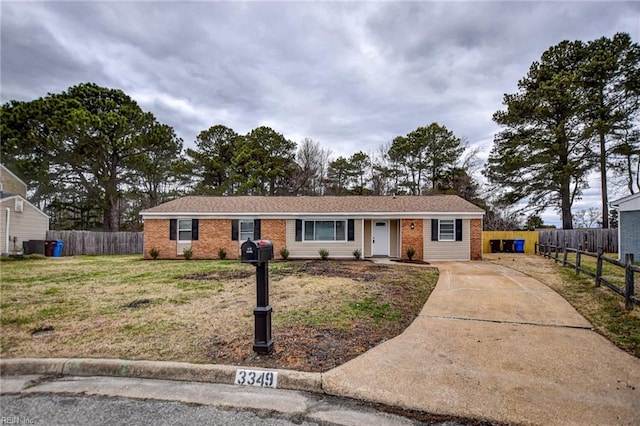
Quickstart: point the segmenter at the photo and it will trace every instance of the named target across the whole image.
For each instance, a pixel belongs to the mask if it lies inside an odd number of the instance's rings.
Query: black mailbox
[[[273,259],[273,246],[271,242],[267,240],[261,240],[253,241],[249,239],[241,245],[241,263],[247,263],[260,264]]]

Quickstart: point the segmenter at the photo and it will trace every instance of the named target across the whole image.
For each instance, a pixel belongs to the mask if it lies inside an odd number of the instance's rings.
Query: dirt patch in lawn
[[[255,267],[231,261],[142,261],[138,258],[121,256],[112,258],[76,258],[3,263],[0,357],[94,357],[196,362],[292,369],[303,371],[326,371],[401,333],[417,316],[437,281],[436,269],[403,265],[382,265],[364,261],[310,261],[272,262],[269,267],[270,283],[270,304],[273,308],[274,352],[267,356],[254,354]]]

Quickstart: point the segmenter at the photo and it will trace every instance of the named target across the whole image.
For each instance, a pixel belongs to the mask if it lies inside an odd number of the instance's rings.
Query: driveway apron
[[[329,393],[439,414],[478,418],[494,421],[525,424],[640,424],[640,360],[619,349],[594,331],[589,323],[562,297],[538,281],[517,271],[484,262],[437,262],[441,278],[420,314],[405,332],[341,366],[323,374],[323,389]]]

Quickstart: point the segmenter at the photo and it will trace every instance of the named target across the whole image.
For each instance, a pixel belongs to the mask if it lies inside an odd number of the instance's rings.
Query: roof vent
[[[20,198],[16,198],[15,201],[15,205],[14,210],[17,212],[23,212],[23,200]]]

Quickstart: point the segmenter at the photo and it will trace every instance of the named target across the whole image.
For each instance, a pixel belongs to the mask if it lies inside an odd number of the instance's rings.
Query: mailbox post
[[[256,287],[257,303],[254,309],[255,327],[255,338],[253,348],[255,352],[268,354],[272,352],[274,346],[274,342],[272,336],[271,317],[272,309],[269,305],[269,287],[268,264],[269,260],[273,259],[273,246],[271,242],[267,240],[261,240],[253,241],[249,239],[241,245],[241,262],[253,264],[256,268]]]

